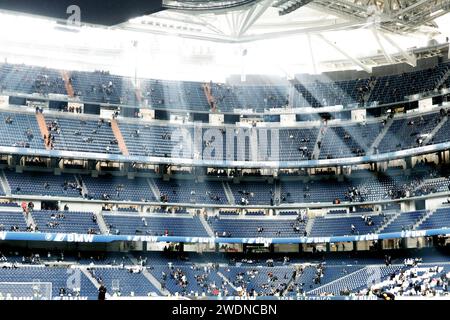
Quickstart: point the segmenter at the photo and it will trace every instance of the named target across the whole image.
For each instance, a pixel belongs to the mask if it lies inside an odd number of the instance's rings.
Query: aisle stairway
[[[129,152],[124,139],[121,132],[116,119],[112,119],[111,122],[111,128],[113,132],[114,136],[118,143],[118,146],[124,156],[129,156]]]

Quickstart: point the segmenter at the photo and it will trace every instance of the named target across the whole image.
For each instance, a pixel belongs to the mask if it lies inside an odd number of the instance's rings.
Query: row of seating
[[[93,300],[97,299],[97,286],[103,284],[107,289],[108,295],[118,297],[137,297],[160,296],[162,290],[171,295],[198,297],[253,295],[251,296],[317,296],[329,295],[338,296],[354,294],[383,282],[399,272],[404,272],[414,266],[404,264],[402,257],[397,264],[381,264],[380,260],[364,260],[358,265],[348,265],[345,258],[327,258],[320,263],[311,261],[270,265],[269,260],[265,263],[246,259],[240,261],[224,259],[219,266],[217,256],[211,256],[208,264],[174,259],[165,254],[157,257],[153,253],[147,258],[140,257],[136,263],[125,259],[121,265],[94,264],[84,260],[73,261],[69,258],[61,260],[66,264],[56,267],[44,264],[56,260],[56,255],[47,257],[32,255],[32,259],[23,257],[21,261],[15,261],[15,257],[1,254],[0,283],[0,296],[20,297],[26,299],[53,299],[76,298]],[[435,261],[427,260],[419,263],[419,267],[427,269],[440,267],[442,271],[437,276],[447,282],[445,275],[450,269],[444,255]],[[112,261],[109,257],[106,261]]]
[[[356,235],[362,235],[379,232],[383,233],[444,228],[450,228],[450,208],[441,208],[434,212],[422,211],[404,212],[395,216],[375,214],[365,216],[370,218],[370,224],[363,216],[351,215],[336,217],[332,215],[324,217],[320,216],[312,219],[310,235],[306,233],[307,219],[302,220],[298,217],[283,219],[249,216],[249,218],[231,218],[223,214],[216,217],[209,217],[208,221],[212,230],[217,236],[242,238],[251,237],[265,237],[269,238],[284,237],[298,237],[306,235],[314,237]],[[129,215],[104,212],[103,217],[110,234],[166,236],[199,237],[205,237],[209,236],[198,217],[187,214],[182,214],[175,216],[154,215],[146,216]],[[30,212],[40,232],[59,233],[100,234],[100,229],[93,213],[85,212],[59,211],[49,211],[44,210]],[[0,228],[4,231],[27,231],[27,225],[24,215],[19,211],[1,211],[0,216]],[[15,226],[18,230],[11,230]]]
[[[363,124],[353,124],[326,127],[324,135],[317,146],[319,132],[318,127],[304,128],[283,128],[279,130],[279,141],[272,142],[270,131],[266,140],[260,139],[258,153],[259,159],[266,159],[274,153],[271,147],[276,146],[280,160],[287,161],[311,160],[313,151],[317,147],[320,159],[342,158],[367,155],[377,137],[383,132],[384,124],[379,122]],[[111,154],[121,154],[116,136],[113,131],[109,120],[95,119],[79,119],[69,115],[63,116],[52,115],[45,116],[52,140],[51,146],[54,150]],[[192,159],[195,153],[189,140],[194,138],[192,126],[186,125],[181,132],[180,127],[170,124],[164,125],[148,124],[119,120],[119,127],[129,153],[134,156],[146,156],[169,157]],[[428,145],[448,141],[449,122],[444,122],[433,137],[427,137],[439,123],[444,119],[439,112],[395,119],[377,147],[378,154],[423,146],[426,138]],[[45,145],[35,116],[27,113],[1,111],[0,121],[5,123],[0,129],[0,146],[44,149]],[[212,155],[205,151],[205,159],[215,159],[218,145],[224,160],[229,159],[251,161],[248,142],[242,142],[235,136],[232,142],[234,149],[228,150],[229,141],[224,129],[219,127],[214,137],[210,137],[210,141],[203,141],[202,149],[213,148]]]
[[[308,182],[293,180],[281,180],[269,185],[266,181],[243,181],[239,183],[223,182],[230,187],[232,195],[227,195],[222,180],[207,180],[200,182],[190,179],[175,179],[168,181],[138,177],[131,179],[121,176],[104,175],[95,178],[87,175],[62,174],[56,175],[47,172],[27,171],[20,173],[8,170],[4,170],[7,185],[13,195],[24,195],[76,197],[99,200],[199,204],[228,204],[233,198],[236,205],[270,205],[304,203],[332,203],[336,201],[357,202],[392,200],[413,196],[420,196],[438,192],[447,192],[450,181],[445,172],[430,174],[430,170],[417,170],[408,176],[403,174],[377,174],[369,172],[362,173],[354,178],[349,176],[342,180],[330,179],[312,180]],[[6,190],[0,189],[0,193],[5,194]],[[280,193],[275,193],[278,188]]]
[[[292,107],[315,107],[342,105],[346,106],[369,102],[390,103],[404,101],[406,97],[418,93],[435,91],[449,69],[449,63],[441,63],[435,67],[398,74],[361,79],[333,81],[325,75],[297,75],[294,83],[276,84],[266,83],[262,77],[260,84],[233,85],[217,83],[209,83],[214,102],[215,109],[225,112],[231,112],[236,109],[252,109],[259,112],[272,108],[280,108],[289,104],[289,92],[294,91],[291,101]],[[165,109],[209,111],[210,107],[202,83],[196,82],[141,79],[137,82],[130,78],[114,75],[104,71],[86,72],[68,72],[70,85],[74,88],[74,94],[87,103],[109,103],[136,106],[146,100],[151,107]],[[0,64],[0,89],[12,92],[50,94],[48,93],[67,94],[61,71],[33,66]],[[449,87],[448,78],[443,85]]]

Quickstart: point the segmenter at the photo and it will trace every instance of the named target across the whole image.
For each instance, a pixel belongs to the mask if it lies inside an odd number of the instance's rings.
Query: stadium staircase
[[[202,214],[199,214],[198,216],[200,221],[208,234],[209,237],[215,237],[214,231],[212,229]]]
[[[160,199],[160,197],[161,195],[158,187],[152,178],[147,178],[149,179],[146,179],[149,186],[155,198],[158,202]]]
[[[124,156],[129,156],[129,152],[124,139],[121,132],[116,119],[112,119],[111,122],[111,128],[116,139],[118,143],[118,146]]]
[[[375,86],[377,82],[377,79],[374,79],[376,80],[370,82],[369,85],[369,89],[365,95],[364,95],[363,99],[364,103],[368,103],[370,99],[373,89]]]
[[[296,282],[298,277],[298,274],[296,278],[292,278],[292,276],[286,285],[286,287],[284,291],[282,292],[281,296],[286,296],[288,295],[290,286]]]
[[[170,292],[166,289],[162,288],[162,286],[160,282],[145,268],[143,268],[142,273],[142,274],[154,287],[158,289],[159,293],[164,296],[166,296],[170,295]],[[131,254],[127,254],[127,256],[135,265],[139,265],[139,263],[137,259],[132,255]]]
[[[412,229],[415,230],[417,230],[423,222],[424,222],[429,219],[428,218],[434,214],[436,210],[429,210],[428,212],[421,217],[413,227]]]
[[[370,147],[368,153],[368,155],[373,155],[375,151],[375,147],[376,149],[388,131],[391,126],[393,122],[393,118],[389,118],[388,116],[386,123],[384,127],[380,133],[376,138]]]
[[[95,287],[97,289],[101,288],[100,287],[100,283],[90,274],[86,268],[87,267],[79,267],[79,269],[91,282]],[[106,293],[106,298],[110,298],[112,296],[108,293]]]
[[[229,204],[234,205],[235,203],[235,198],[231,189],[227,181],[222,181],[223,188],[225,192],[226,197]]]
[[[141,89],[139,80],[134,84],[135,88],[135,96],[137,101],[139,105],[140,106],[141,106],[142,98],[142,91]]]
[[[95,215],[97,220],[97,224],[99,227],[101,233],[103,234],[107,234],[109,233],[109,229],[104,219],[102,212],[101,211],[99,212],[94,212],[94,216]]]
[[[275,199],[273,200],[278,199],[278,203],[274,203],[277,205],[281,203],[281,185],[279,181],[275,181],[274,192],[274,197]]]
[[[233,285],[233,284],[222,272],[218,271],[217,270],[217,275],[223,279],[225,283],[229,285],[235,292],[239,292],[238,291],[237,287]]]
[[[81,185],[82,189],[82,193],[83,197],[84,197],[89,194],[89,192],[86,185],[82,179],[80,175],[75,175],[75,179],[76,179],[79,185]]]
[[[11,196],[12,194],[11,189],[8,182],[5,174],[3,170],[1,171],[0,180],[1,186],[4,192],[7,196]]]
[[[325,137],[328,127],[321,124],[315,145],[314,144],[314,149],[312,153],[312,159],[319,159],[320,151],[321,153],[321,148],[318,147],[319,142],[322,143],[322,139]]]
[[[448,116],[444,116],[439,123],[430,133],[423,142],[422,145],[426,145],[432,140],[435,135],[448,120]]]
[[[449,78],[450,74],[450,68],[448,69],[447,69],[445,74],[443,76],[437,83],[435,87],[435,88],[439,89],[446,81]]]
[[[33,217],[31,213],[30,212],[27,216],[24,211],[23,213],[27,226],[31,226],[32,225],[36,226],[37,224],[35,222]]]
[[[386,223],[383,224],[377,229],[375,231],[376,234],[380,233],[394,221],[403,213],[401,212],[397,212],[391,216]]]
[[[208,102],[210,106],[211,111],[216,111],[215,102],[214,96],[212,95],[211,88],[210,84],[206,83],[203,86],[204,92]]]
[[[308,218],[305,228],[305,230],[308,236],[311,234],[311,231],[313,227],[314,219],[310,218],[309,220]]]
[[[75,98],[75,92],[71,83],[70,78],[70,74],[66,71],[61,71],[62,78],[64,82],[66,91],[69,97],[73,98],[74,96]]]
[[[36,115],[36,119],[40,129],[42,139],[45,135],[47,137],[49,136],[49,132],[46,123],[45,118],[43,114],[39,112],[37,112]],[[44,140],[45,149],[46,148],[47,150],[51,150],[51,147],[46,144]]]

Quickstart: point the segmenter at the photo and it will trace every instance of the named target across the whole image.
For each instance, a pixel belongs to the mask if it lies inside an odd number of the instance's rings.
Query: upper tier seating
[[[362,156],[366,155],[374,141],[381,131],[383,126],[380,122],[375,123],[348,125],[344,127],[331,127],[327,128],[325,135],[322,140],[320,155],[320,159],[341,158],[355,156]]]
[[[93,103],[109,103],[114,104],[137,105],[137,98],[135,92],[135,88],[130,78],[112,75],[106,72],[97,71],[92,73],[80,72],[72,72],[70,78],[71,83],[75,91],[75,95],[80,97],[85,101]]]
[[[45,95],[50,93],[59,94],[66,94],[64,82],[61,75],[57,70],[34,66],[17,65],[7,64],[0,64],[0,91],[18,92],[28,94],[39,93]]]
[[[194,130],[189,124],[185,126],[169,124],[165,125],[119,120],[119,127],[130,155],[135,156],[149,156],[193,159],[194,151],[191,144]],[[318,136],[319,127],[280,128],[278,141],[271,141],[277,136],[268,131],[267,140],[260,140],[257,150],[258,159],[251,158],[249,142],[242,143],[235,135],[233,139],[234,148],[227,148],[227,137],[222,127],[215,127],[218,135],[222,135],[217,141],[219,148],[223,148],[223,158],[218,159],[242,161],[256,160],[260,161],[273,160],[277,152],[281,161],[292,161],[311,160]],[[109,154],[121,154],[118,143],[108,120],[97,118],[81,120],[73,115],[57,116],[53,114],[46,114],[47,126],[54,139],[53,146],[55,150]],[[383,129],[382,122],[372,122],[365,124],[346,124],[326,128],[320,147],[319,159],[350,157],[367,155],[370,148]],[[376,149],[377,154],[419,147],[442,119],[438,111],[418,116],[395,118]],[[0,131],[4,133],[0,138],[0,146],[44,149],[45,146],[34,114],[14,112],[0,112],[0,121],[5,122]],[[448,120],[427,144],[438,143],[449,141],[450,124]],[[216,144],[204,154],[204,160],[216,160]],[[206,147],[210,141],[203,141],[203,151],[207,150]],[[203,132],[209,128],[202,128]]]
[[[317,76],[307,79],[306,77],[299,75],[299,84],[295,84],[296,93],[293,100],[294,107],[310,107],[317,108],[327,106],[343,105],[345,106],[362,102],[363,95],[368,89],[369,79],[363,79],[340,81],[334,82],[324,76]]]
[[[288,105],[290,99],[294,108],[331,106],[340,105],[345,106],[359,104],[363,102],[376,102],[383,104],[404,101],[406,96],[435,91],[449,68],[449,63],[443,63],[432,68],[391,75],[349,80],[333,80],[327,75],[297,75],[293,84],[272,84],[263,76],[258,84],[250,84],[234,85],[218,83],[210,83],[212,93],[218,110],[222,112],[231,112],[235,109],[251,109],[260,112],[270,108],[278,108]],[[68,72],[70,84],[76,96],[86,103],[107,103],[137,106],[145,99],[152,108],[180,110],[209,111],[210,107],[203,88],[203,83],[198,82],[145,79],[137,79],[137,82],[129,77],[114,75],[104,71],[85,72],[74,71]],[[67,94],[61,71],[34,66],[0,64],[0,90],[28,94],[38,93],[43,94],[53,93],[58,94]],[[449,87],[450,80],[446,79],[442,87]],[[295,91],[291,99],[288,98],[292,87]]]
[[[209,106],[203,87],[203,83],[193,82],[170,81],[166,80],[145,80],[141,82],[141,90],[144,99],[147,99],[150,106],[159,109],[175,109],[184,110],[205,111],[209,110]]]
[[[383,138],[378,147],[379,153],[391,152],[393,151],[406,149],[420,146],[417,139],[421,138],[424,139],[438,124],[441,118],[440,113],[433,113],[431,114],[427,114],[411,118],[403,119],[395,119],[391,126]]]
[[[0,145],[10,147],[32,148],[37,149],[43,149],[44,145],[36,119],[34,114],[24,113],[2,112],[0,114]]]
[[[375,84],[370,96],[369,101],[377,101],[381,104],[391,103],[393,102],[404,101],[406,96],[424,92],[430,92],[437,88],[437,85],[439,81],[444,75],[449,68],[449,64],[442,64],[435,67],[423,70],[404,73],[396,75],[383,76],[376,78]]]
[[[173,154],[182,155],[181,158],[185,157],[184,153],[180,152],[180,142],[182,142],[183,148],[184,150],[188,150],[184,137],[178,137],[178,139],[172,139],[172,133],[178,128],[171,125],[163,126],[151,125],[145,125],[120,121],[119,126],[127,146],[131,155],[146,156],[169,157]],[[191,158],[192,154],[188,152],[187,157]]]
[[[46,115],[47,124],[49,131],[55,138],[54,145],[54,149],[59,150],[76,151],[102,153],[117,154],[121,153],[119,149],[112,130],[110,124],[106,121],[99,119],[98,121],[90,120],[81,120],[73,117],[63,118],[64,117],[56,118]]]
[[[312,153],[314,149],[319,131],[318,127],[311,127],[313,128],[303,129],[296,128],[288,129],[281,129],[279,132],[279,154],[280,158],[287,161],[306,160],[311,160]]]
[[[218,110],[225,112],[231,112],[235,109],[252,109],[258,112],[262,112],[266,109],[282,107],[288,105],[288,95],[289,89],[287,86],[271,85],[254,85],[232,86],[224,84],[213,84],[212,89],[212,93]]]

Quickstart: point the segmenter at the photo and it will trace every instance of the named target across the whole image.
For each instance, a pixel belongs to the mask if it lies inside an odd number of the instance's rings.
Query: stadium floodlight
[[[292,0],[288,1],[279,1],[278,4],[280,7],[279,14],[280,16],[285,15],[294,11],[306,5],[311,2],[313,1],[311,0]]]

